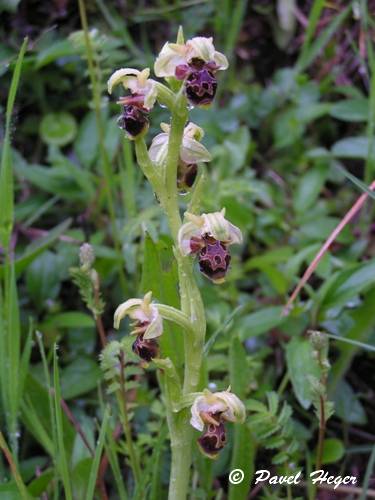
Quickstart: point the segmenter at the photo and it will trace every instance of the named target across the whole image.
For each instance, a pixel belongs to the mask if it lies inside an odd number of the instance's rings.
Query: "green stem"
[[[172,110],[171,125],[168,143],[168,150],[165,171],[165,206],[172,236],[177,247],[178,232],[181,225],[181,220],[178,203],[177,182],[177,170],[184,129],[188,115],[186,98],[181,91],[177,96],[174,106]]]
[[[98,137],[100,157],[100,161],[102,168],[105,185],[105,191],[112,230],[115,250],[119,258],[120,263],[119,274],[120,284],[124,293],[127,289],[124,268],[123,269],[122,260],[121,242],[119,241],[116,223],[116,219],[111,186],[112,186],[112,174],[111,165],[105,145],[105,137],[101,112],[101,94],[100,85],[96,73],[93,50],[90,37],[86,12],[84,0],[78,0],[81,22],[84,33],[84,37],[85,43],[89,74],[91,82]]]
[[[136,485],[140,484],[141,477],[141,473],[139,461],[135,451],[132,436],[131,428],[129,419],[126,398],[125,378],[124,373],[125,364],[123,352],[120,356],[120,388],[116,393],[118,404],[120,410],[121,422],[122,423],[128,449],[130,462],[133,473],[135,479]]]
[[[159,172],[150,159],[148,153],[146,144],[143,137],[135,139],[135,146],[137,161],[143,172],[146,177],[150,183],[156,195],[160,198],[164,189],[161,176]]]
[[[182,223],[178,204],[177,181],[177,170],[184,129],[188,115],[186,98],[181,91],[176,97],[175,105],[172,110],[171,126],[168,144],[168,151],[165,172],[165,188],[160,194],[161,202],[166,212],[175,247],[175,251],[178,267],[181,307],[182,312],[189,318],[192,326],[192,335],[184,335],[185,368],[183,390],[183,395],[197,391],[202,360],[203,347],[205,332],[205,315],[200,292],[194,280],[192,265],[189,257],[183,257],[180,253],[178,247],[178,233]],[[193,432],[189,422],[189,411],[185,409],[177,414],[173,413],[171,404],[167,404],[168,422],[170,430],[172,458],[169,493],[169,500],[183,500],[187,496],[190,479],[190,474]]]
[[[175,323],[182,327],[186,332],[186,334],[190,335],[194,335],[195,331],[189,318],[186,314],[179,310],[167,305],[161,304],[156,304],[157,307],[162,317],[167,320]]]

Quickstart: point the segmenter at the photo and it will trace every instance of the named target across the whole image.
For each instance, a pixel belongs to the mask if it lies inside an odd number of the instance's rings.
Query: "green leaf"
[[[96,388],[101,376],[101,371],[97,362],[91,359],[80,356],[80,357],[61,370],[61,387],[62,397],[65,399],[71,399],[82,395]]]
[[[96,158],[98,153],[98,135],[97,131],[95,113],[91,111],[86,114],[79,127],[78,133],[74,145],[74,150],[82,164],[86,167],[88,167],[92,165]]]
[[[56,254],[53,253],[47,250],[37,257],[35,259],[27,268],[26,273],[26,282],[27,290],[32,301],[40,308],[41,308],[46,300],[55,300],[60,290],[60,277],[56,270],[58,260]]]
[[[176,265],[171,246],[171,244],[162,239],[155,243],[147,232],[144,239],[143,263],[142,278],[140,287],[143,294],[149,291],[153,291],[153,298],[159,302],[178,308],[180,307],[178,291],[178,279]],[[160,343],[164,357],[170,357],[180,376],[183,362],[183,333],[180,327],[168,325],[166,321],[164,324],[164,333],[160,338]]]
[[[268,411],[267,407],[261,402],[257,400],[253,399],[249,399],[245,401],[245,406],[247,410],[257,412],[263,413],[267,413]]]
[[[72,473],[72,484],[74,493],[76,498],[84,499],[86,493],[90,475],[90,471],[92,467],[93,459],[90,457],[86,457],[75,464]]]
[[[284,323],[285,319],[282,315],[283,308],[280,306],[274,306],[270,307],[267,307],[253,313],[244,316],[235,322],[235,327],[239,333],[240,339],[244,340],[270,331],[271,329]]]
[[[252,481],[251,479],[254,472],[255,444],[248,426],[241,424],[236,424],[234,430],[233,447],[231,463],[231,470],[238,468],[243,469],[246,479],[242,483],[235,485],[230,484],[229,489],[229,500],[234,500],[238,498],[247,498]],[[229,356],[230,356],[230,381],[232,390],[240,399],[244,399],[249,381],[250,374],[245,350],[237,336],[233,335],[232,337]]]
[[[48,486],[54,478],[54,471],[50,468],[45,470],[28,484],[28,491],[37,498],[41,498],[43,493],[47,490]]]
[[[286,346],[286,357],[289,375],[296,398],[304,409],[309,409],[312,400],[311,385],[309,378],[311,376],[318,378],[320,374],[318,365],[313,356],[313,351],[310,342],[306,339],[298,337],[294,337]]]
[[[67,40],[60,40],[52,43],[47,46],[40,51],[37,56],[35,66],[37,70],[51,63],[60,58],[76,54],[77,52],[70,40],[66,39]]]
[[[333,396],[333,398],[335,409],[335,415],[340,418],[345,422],[353,424],[363,425],[367,423],[367,417],[364,408],[350,385],[343,379],[338,385]]]
[[[39,326],[39,331],[63,328],[90,328],[94,327],[95,323],[93,318],[88,314],[82,312],[74,311],[69,311],[65,312],[59,313],[53,315],[49,315]]]
[[[251,258],[246,262],[245,267],[246,270],[250,270],[258,268],[261,269],[265,266],[281,263],[286,261],[293,255],[293,251],[291,247],[287,246],[283,247],[280,247],[276,249],[272,249],[261,254]]]
[[[67,230],[71,223],[71,219],[67,219],[48,232],[46,235],[33,241],[26,249],[23,255],[15,261],[15,268],[17,275],[21,272],[39,255],[49,246],[53,243]],[[0,276],[2,275],[4,270],[3,266],[0,266]]]
[[[246,158],[249,148],[251,139],[248,127],[242,126],[237,130],[227,137],[224,142],[224,147],[226,148],[228,156],[230,159],[230,167],[232,171],[236,171],[242,167],[245,163]]]
[[[316,201],[322,188],[324,185],[328,172],[327,168],[324,166],[316,166],[311,168],[301,177],[294,195],[293,201],[294,207],[297,212],[302,213],[309,209]]]
[[[0,494],[1,500],[20,500],[20,493],[18,488],[16,484],[12,482],[4,484],[0,484]]]
[[[373,286],[374,282],[375,268],[375,259],[374,259],[362,264],[355,265],[350,268],[335,274],[333,278],[322,290],[323,299],[321,303],[321,313],[327,312],[330,309],[343,306],[351,299]]]
[[[44,116],[40,125],[40,135],[45,143],[51,146],[64,146],[72,142],[76,135],[77,131],[77,125],[74,116],[66,112],[58,112],[54,113],[50,113]]]
[[[348,137],[344,139],[339,140],[332,146],[331,152],[335,157],[342,158],[350,158],[367,159],[369,151],[369,141],[367,137],[363,136],[356,137]],[[374,152],[371,156],[375,157]]]
[[[349,330],[345,332],[345,338],[365,343],[375,327],[375,317],[374,313],[375,307],[375,288],[372,288],[366,295],[362,305],[354,310],[351,314],[352,325]],[[340,343],[340,353],[338,358],[334,364],[331,371],[331,376],[329,382],[329,387],[330,391],[334,391],[337,385],[348,369],[354,356],[359,350],[358,346],[345,343]]]
[[[344,456],[345,450],[343,443],[341,440],[334,438],[329,438],[324,441],[323,450],[322,460],[322,464],[328,464],[338,462]]]
[[[356,99],[352,99],[340,101],[336,103],[331,107],[330,114],[333,117],[343,121],[352,122],[366,122],[368,118],[368,112],[369,104],[368,99],[364,98],[358,98]]]

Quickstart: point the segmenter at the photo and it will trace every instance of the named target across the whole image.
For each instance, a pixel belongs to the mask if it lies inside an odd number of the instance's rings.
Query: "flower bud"
[[[89,243],[85,243],[81,245],[79,253],[80,263],[82,267],[86,269],[90,269],[93,264],[95,260],[95,256],[93,248]]]
[[[322,350],[327,348],[328,346],[328,338],[326,334],[322,332],[313,330],[312,330],[310,331],[309,332],[309,339],[313,348],[317,351],[322,351]]]

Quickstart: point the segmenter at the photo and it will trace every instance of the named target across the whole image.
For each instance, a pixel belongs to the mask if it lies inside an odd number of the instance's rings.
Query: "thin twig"
[[[107,342],[106,335],[104,327],[101,316],[99,315],[95,317],[96,325],[99,335],[102,346],[103,349],[105,347]]]
[[[72,413],[64,399],[61,398],[60,403],[61,406],[68,419],[71,423],[77,432],[80,436],[83,442],[93,458],[95,454],[95,453],[88,440],[80,424]]]
[[[326,429],[326,416],[325,412],[326,394],[327,378],[326,371],[323,365],[322,358],[322,354],[320,349],[318,352],[318,362],[322,373],[321,377],[320,382],[325,389],[323,394],[319,395],[319,432],[317,452],[316,465],[315,470],[321,470],[324,446],[324,440]]]
[[[341,486],[337,486],[321,484],[316,484],[317,488],[320,489],[344,494],[348,494],[361,495],[363,491],[363,488],[352,486],[344,486],[346,485]],[[367,498],[375,498],[375,490],[367,490]],[[301,481],[300,485],[303,486],[307,486],[307,482],[305,481]]]
[[[18,488],[22,498],[26,500],[29,498],[26,487],[18,470],[15,461],[9,448],[1,431],[0,432],[0,448],[3,452],[11,470],[13,476]]]
[[[324,397],[320,395],[319,400],[320,405],[319,412],[319,432],[317,452],[316,465],[315,469],[319,470],[321,469],[323,453],[324,445],[324,439],[326,428],[325,414],[324,403]]]
[[[283,310],[283,315],[288,315],[291,310],[292,305],[301,290],[314,272],[320,261],[334,241],[345,227],[362,207],[369,196],[368,193],[363,193],[332,232],[318,252],[300,280],[287,302]],[[373,181],[369,188],[371,190],[375,190],[375,181]]]
[[[97,482],[98,488],[101,492],[105,492],[105,485],[104,478],[108,467],[109,461],[108,454],[104,453],[101,459],[101,460],[98,472]],[[116,441],[120,436],[122,432],[122,428],[121,423],[118,423],[113,433],[113,439]]]

